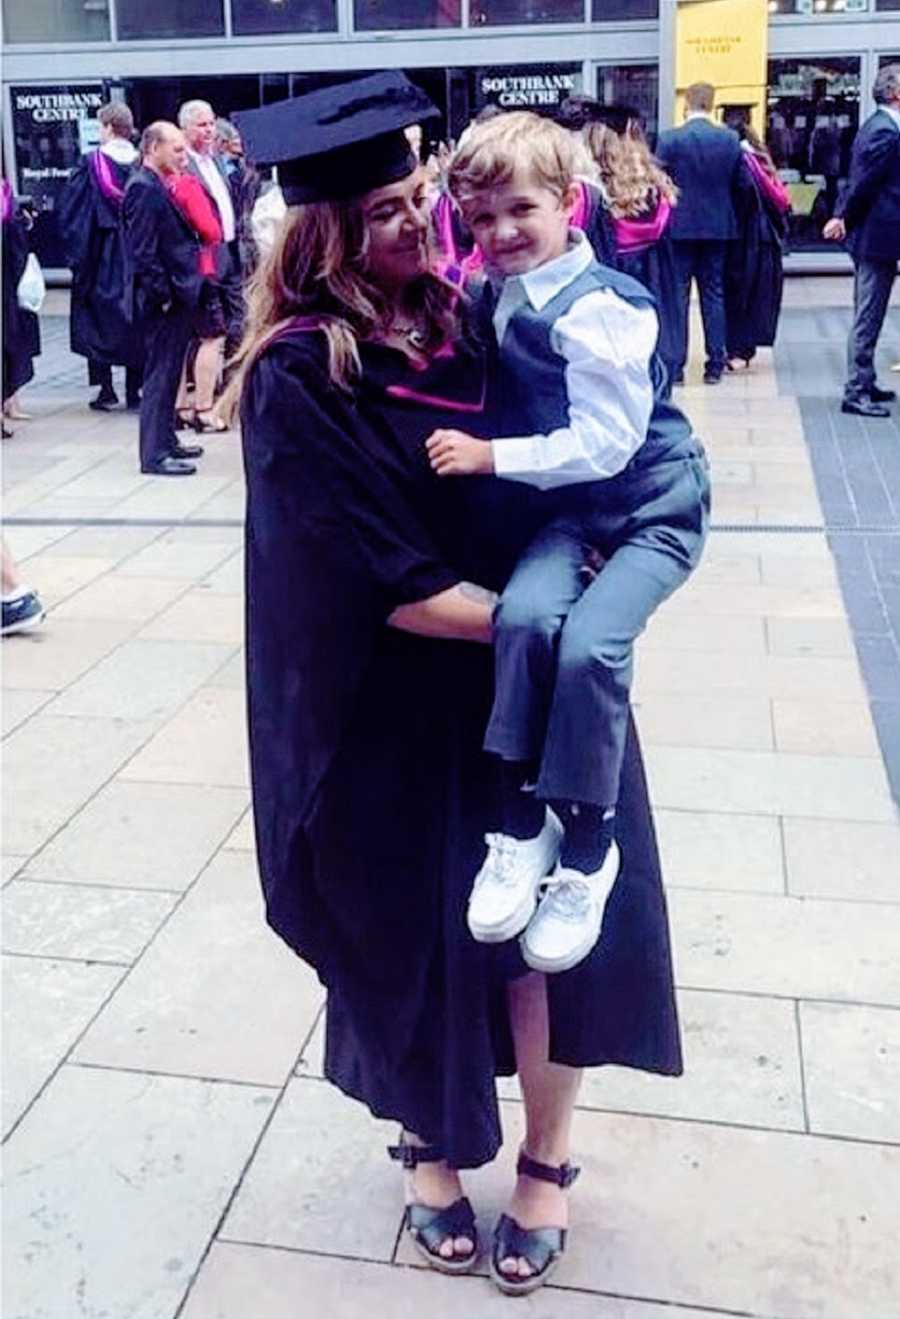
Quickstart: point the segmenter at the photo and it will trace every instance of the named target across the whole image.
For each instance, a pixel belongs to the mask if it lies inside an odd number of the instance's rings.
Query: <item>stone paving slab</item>
[[[3,847],[14,854],[31,854],[51,838],[136,751],[148,738],[154,726],[135,720],[74,718],[38,713],[9,736],[4,742]]]
[[[22,878],[14,880],[5,890],[2,902],[3,948],[5,952],[52,958],[56,957],[91,962],[129,963],[134,961],[172,910],[176,899],[175,894],[112,889],[108,886],[97,886],[34,882]]]
[[[785,818],[783,823],[788,889],[793,895],[868,901],[900,902],[900,826],[896,823],[874,824],[857,822]]]
[[[222,1243],[215,1245],[203,1266],[183,1314],[185,1319],[275,1319],[298,1319],[298,1298],[302,1296],[311,1313],[327,1315],[329,1319],[357,1319],[362,1314],[404,1319],[456,1319],[461,1312],[479,1319],[500,1319],[508,1314],[510,1302],[482,1278],[452,1279],[365,1261],[318,1257],[281,1250]],[[714,1319],[725,1312],[662,1305],[578,1292],[551,1285],[527,1298],[516,1298],[516,1314],[525,1319]]]
[[[79,962],[58,961],[45,958],[5,956],[2,960],[3,999],[3,1128],[4,1136],[36,1097],[94,1016],[122,979],[126,968]]]
[[[209,686],[200,690],[123,771],[123,778],[157,782],[244,787],[249,786],[245,699],[242,690]]]
[[[59,715],[99,717],[151,721],[163,721],[175,713],[196,690],[212,677],[230,656],[232,647],[196,642],[175,645],[167,641],[141,639],[126,642],[73,684],[53,703],[52,712]]]
[[[10,1141],[6,1154],[5,1257],[5,1309],[18,1319],[68,1319],[78,1314],[129,1319],[171,1319],[273,1104],[272,1092],[252,1087],[66,1066]]]
[[[679,984],[692,987],[900,1006],[900,907],[765,895],[671,889],[669,899]]]
[[[667,886],[781,893],[785,891],[785,869],[782,851],[782,839],[778,817],[768,815],[718,814],[706,811],[673,810],[659,809],[654,818]]]
[[[900,1143],[900,1011],[867,1006],[812,1003],[800,1003],[799,1021],[803,1044],[806,1091],[811,1131],[872,1141]]]
[[[183,787],[165,783],[128,782],[120,780],[109,783],[84,807],[28,865],[29,878],[140,888],[184,891],[193,883],[246,807],[247,794],[241,789],[195,785],[188,804]]]
[[[89,1029],[75,1053],[76,1060],[108,1067],[281,1086],[290,1072],[303,1042],[313,1025],[323,995],[313,972],[272,936],[263,922],[258,882],[252,857],[240,852],[224,852],[213,860],[179,907],[175,917],[165,925],[114,998]]]

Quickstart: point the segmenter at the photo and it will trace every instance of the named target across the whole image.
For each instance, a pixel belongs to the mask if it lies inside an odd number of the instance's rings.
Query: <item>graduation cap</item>
[[[641,117],[640,113],[636,108],[622,104],[598,104],[594,117],[595,121],[604,124],[620,136],[625,134],[631,122],[640,122]]]
[[[322,89],[257,109],[236,113],[232,116],[243,138],[247,158],[260,165],[277,164],[279,181],[287,205],[346,199],[406,178],[419,164],[402,129],[438,116],[438,111],[425,93],[398,71],[389,71]]]

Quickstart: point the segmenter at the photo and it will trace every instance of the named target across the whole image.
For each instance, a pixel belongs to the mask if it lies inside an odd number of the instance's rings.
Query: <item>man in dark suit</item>
[[[686,89],[686,122],[679,128],[662,133],[657,144],[657,156],[678,187],[681,195],[669,226],[675,255],[679,300],[680,327],[678,359],[673,363],[674,383],[682,383],[688,352],[689,299],[692,280],[697,280],[705,337],[706,359],[704,378],[706,384],[718,384],[726,365],[726,324],[724,294],[724,274],[727,243],[735,239],[738,231],[735,209],[735,198],[752,185],[736,132],[712,123],[711,115],[715,92],[710,84],[697,83]]]
[[[130,301],[144,339],[146,358],[140,418],[140,466],[143,473],[173,476],[192,475],[197,469],[188,459],[202,455],[200,446],[180,446],[174,427],[174,409],[184,357],[193,332],[195,314],[200,301],[203,279],[199,271],[199,241],[171,196],[168,184],[183,169],[186,151],[183,135],[174,124],[158,120],[145,130],[141,141],[142,165],[126,186],[123,208],[126,242],[130,260]]]
[[[889,417],[890,411],[886,404],[896,399],[895,391],[878,388],[873,356],[887,310],[900,256],[900,64],[891,64],[880,70],[872,92],[878,108],[860,128],[853,147],[848,185],[837,207],[837,213],[823,228],[826,239],[846,239],[855,265],[854,314],[848,344],[848,374],[841,411],[866,417]]]

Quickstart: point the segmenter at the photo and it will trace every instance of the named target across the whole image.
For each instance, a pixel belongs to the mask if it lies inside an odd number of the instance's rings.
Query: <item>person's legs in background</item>
[[[710,384],[718,383],[727,364],[726,341],[727,336],[724,291],[724,280],[726,245],[724,241],[709,240],[698,243],[698,256],[696,269],[705,341],[706,359],[704,373],[704,382]]]
[[[88,363],[89,385],[94,386],[99,386],[99,394],[89,403],[90,408],[96,411],[108,411],[116,407],[119,401],[112,381],[112,366],[89,358]]]
[[[136,411],[140,408],[143,373],[143,367],[127,366],[125,370],[126,408],[131,411]]]
[[[7,546],[5,538],[0,538],[0,585],[2,589],[2,623],[0,634],[5,635],[30,630],[42,623],[45,616],[44,607],[36,591],[22,583],[18,566]]]
[[[677,313],[677,353],[671,367],[673,386],[683,383],[689,348],[689,316],[691,283],[694,276],[696,243],[688,240],[674,240],[673,245],[678,303]]]
[[[896,273],[896,262],[857,261],[855,265],[853,321],[848,339],[847,356],[848,371],[842,406],[843,411],[871,417],[887,417],[891,414],[885,404],[891,400],[892,392],[879,390],[876,383],[874,354],[886,313]]]
[[[185,354],[193,332],[192,315],[180,308],[173,308],[167,313],[157,311],[148,316],[143,325],[146,358],[140,416],[140,471],[150,474],[184,475],[193,474],[197,470],[191,463],[175,460],[172,456],[178,445],[174,424],[174,411]]]

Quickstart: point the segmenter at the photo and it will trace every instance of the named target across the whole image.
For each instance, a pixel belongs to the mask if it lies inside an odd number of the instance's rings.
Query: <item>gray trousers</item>
[[[869,395],[876,382],[874,354],[886,313],[897,269],[897,260],[887,261],[860,260],[855,263],[854,300],[854,311],[847,351],[847,381],[844,393],[845,400],[852,401]]]
[[[507,760],[540,762],[536,791],[539,798],[611,806],[617,802],[625,741],[633,663],[633,644],[656,608],[688,577],[700,558],[709,520],[709,485],[706,459],[701,456],[664,462],[636,475],[576,488],[572,510],[554,519],[526,550],[497,605],[494,618],[495,700],[485,739],[485,749]],[[605,561],[596,577],[586,586],[583,569],[590,549],[598,549]]]

